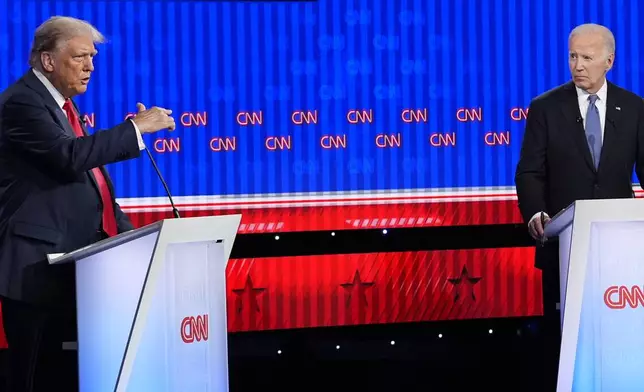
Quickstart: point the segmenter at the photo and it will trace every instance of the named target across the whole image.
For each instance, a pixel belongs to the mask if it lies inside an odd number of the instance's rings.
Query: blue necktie
[[[599,113],[595,103],[598,97],[597,95],[589,95],[589,104],[586,117],[586,123],[585,130],[586,136],[595,167],[597,170],[599,163],[602,145],[601,126]]]

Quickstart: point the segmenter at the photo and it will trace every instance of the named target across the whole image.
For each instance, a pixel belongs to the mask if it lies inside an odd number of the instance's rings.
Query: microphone
[[[145,149],[156,172],[165,190],[172,207],[173,214],[176,219],[180,218],[179,212],[175,206],[172,196],[168,187],[152,155],[146,145]]]
[[[583,123],[583,121],[582,117],[577,117],[576,120],[577,123]]]

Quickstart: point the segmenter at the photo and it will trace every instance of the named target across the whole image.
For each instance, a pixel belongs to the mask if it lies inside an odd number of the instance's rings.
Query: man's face
[[[43,64],[43,68],[49,75],[53,85],[62,93],[65,98],[69,98],[83,93],[87,90],[87,86],[89,82],[90,76],[94,69],[93,62],[93,57],[98,53],[90,36],[78,36],[64,43],[61,48],[54,52],[46,52],[41,55],[41,60]]]
[[[603,37],[597,33],[588,33],[586,34],[578,34],[572,37],[569,42],[569,65],[573,80],[576,86],[590,93],[595,93],[600,89],[603,83],[606,72],[611,69],[614,59],[614,54],[607,52],[605,43]]]

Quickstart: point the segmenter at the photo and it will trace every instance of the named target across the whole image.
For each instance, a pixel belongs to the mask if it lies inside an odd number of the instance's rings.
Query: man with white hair
[[[555,389],[560,343],[560,316],[557,307],[559,299],[558,245],[556,241],[545,242],[544,225],[555,214],[578,199],[634,198],[631,179],[634,167],[641,184],[644,179],[644,102],[641,97],[606,80],[606,74],[612,68],[615,58],[615,40],[609,28],[595,24],[584,24],[573,29],[569,37],[569,64],[572,80],[537,97],[530,104],[522,147],[515,178],[520,210],[531,236],[538,241],[536,252],[536,267],[542,269],[544,314],[548,327],[547,332],[552,339],[549,346],[554,379],[550,379],[546,389]]]
[[[88,22],[68,17],[52,17],[35,30],[29,61],[31,67],[24,76],[0,94],[0,295],[2,299],[5,330],[9,346],[11,370],[11,391],[64,390],[58,382],[65,378],[57,368],[62,362],[62,341],[75,338],[74,266],[48,266],[45,254],[67,252],[134,228],[115,201],[113,186],[103,165],[138,157],[144,146],[141,135],[176,127],[170,110],[155,107],[148,110],[140,103],[136,116],[112,128],[88,135],[80,119],[80,114],[72,98],[86,91],[94,68],[95,43],[103,42],[103,36]]]

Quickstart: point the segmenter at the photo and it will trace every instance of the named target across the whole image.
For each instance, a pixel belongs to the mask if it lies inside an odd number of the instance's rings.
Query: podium
[[[226,266],[241,219],[241,214],[164,220],[105,240],[67,254],[49,257],[50,264],[75,262],[76,275],[79,387],[81,392],[197,391],[228,392],[228,366],[226,300]]]
[[[554,217],[546,226],[545,233],[548,238],[559,237],[562,333],[557,392],[641,391],[644,385],[644,200],[640,199],[579,200]]]

